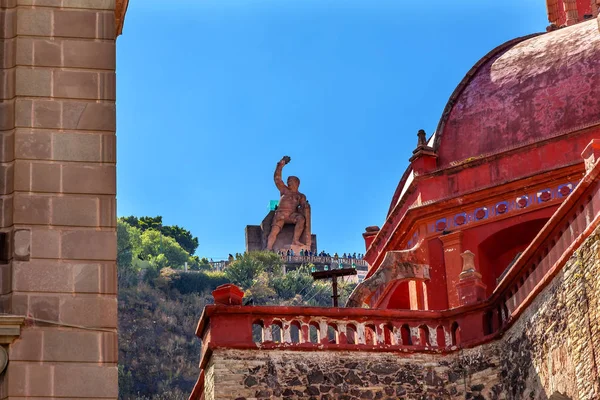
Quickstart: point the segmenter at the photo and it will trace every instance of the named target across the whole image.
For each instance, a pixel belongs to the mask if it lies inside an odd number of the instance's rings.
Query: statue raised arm
[[[287,190],[289,190],[288,186],[286,186],[282,179],[282,171],[284,166],[288,164],[291,160],[292,159],[288,156],[284,156],[277,164],[274,175],[274,180],[276,185],[280,192],[281,193],[282,193]]]
[[[280,192],[280,200],[273,219],[270,233],[267,240],[267,249],[272,250],[278,235],[281,230],[286,223],[295,225],[292,245],[297,246],[302,246],[308,244],[302,243],[301,239],[306,230],[307,223],[306,222],[309,217],[306,213],[310,213],[310,207],[304,195],[299,192],[300,178],[293,176],[288,177],[286,186],[282,178],[282,173],[283,167],[291,161],[290,157],[284,156],[277,164],[274,175],[274,180],[276,185]]]

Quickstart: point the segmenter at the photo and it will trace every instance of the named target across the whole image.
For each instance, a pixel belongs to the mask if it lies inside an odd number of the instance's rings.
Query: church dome
[[[444,168],[474,158],[500,152],[594,126],[600,123],[600,35],[597,21],[591,20],[543,34],[533,35],[509,41],[489,53],[472,68],[452,95],[444,111],[435,136],[434,148],[438,156],[438,167]]]

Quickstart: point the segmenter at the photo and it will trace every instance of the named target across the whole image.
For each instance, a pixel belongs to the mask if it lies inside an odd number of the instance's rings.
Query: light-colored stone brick
[[[54,36],[57,37],[96,38],[96,30],[97,16],[95,11],[91,10],[54,10]]]
[[[98,208],[99,198],[67,195],[58,197],[54,197],[52,201],[52,217],[51,224],[55,225],[74,226],[84,226],[93,227],[98,226]]]
[[[61,118],[62,106],[61,102],[49,100],[33,100],[33,118],[32,123],[30,126],[38,128],[62,128],[62,123]]]
[[[84,99],[97,99],[99,90],[99,73],[92,71],[80,71],[56,70],[54,73],[54,96],[63,98]]]
[[[97,42],[70,40],[64,40],[63,44],[64,66],[74,68],[87,68],[115,70],[115,45],[114,41],[107,41]]]
[[[90,9],[103,10],[115,10],[115,0],[63,0],[63,7],[74,8]]]
[[[116,365],[99,366],[95,365],[66,365],[55,366],[54,375],[54,395],[57,397],[70,397],[79,399],[88,398],[111,398],[116,399],[118,396],[118,373]]]
[[[52,71],[48,69],[42,69],[18,67],[16,71],[16,94],[20,96],[50,97],[52,93],[52,89],[51,85],[52,79],[51,77]]]
[[[116,127],[116,111],[114,103],[99,103],[82,101],[80,102],[65,102],[63,108],[63,127],[67,129],[91,130],[98,131],[115,131]]]
[[[101,161],[101,142],[103,135],[90,133],[55,133],[53,136],[53,149],[52,156],[54,160],[91,162],[97,162]]]
[[[35,39],[33,42],[33,65],[38,66],[56,67],[62,65],[62,58],[61,54],[62,50],[62,39],[55,39],[51,40],[47,39]]]
[[[20,128],[15,131],[15,156],[19,159],[31,159],[46,160],[51,158],[52,135],[50,131],[42,130],[24,129]]]
[[[9,130],[14,128],[15,124],[15,100],[10,100],[5,102],[0,102],[0,114],[3,118],[0,118],[0,130]],[[25,116],[22,114],[25,110],[20,109],[21,114],[17,113],[16,116],[17,118]]]
[[[85,260],[105,260],[110,261],[116,259],[116,234],[114,230],[107,231],[85,230],[68,230],[61,233],[61,244],[62,256],[64,259]]]
[[[0,9],[0,38],[4,39],[8,39],[16,37],[16,17],[17,9]]]
[[[61,165],[52,163],[32,163],[31,184],[31,190],[35,192],[44,192],[59,193],[61,190]]]
[[[60,319],[61,323],[80,325],[91,327],[116,328],[117,324],[117,303],[116,296],[108,295],[80,295],[76,296],[61,296],[60,301]]]
[[[32,236],[31,243],[31,258],[43,258],[56,259],[60,258],[60,233],[58,230],[44,229],[39,228],[37,229],[32,229],[31,236]]]
[[[14,164],[14,189],[18,191],[29,191],[31,188],[31,162],[18,160]]]
[[[27,225],[31,224],[40,225],[50,224],[50,196],[36,195],[18,193],[14,195],[14,222],[18,224],[23,224]]]
[[[116,177],[114,165],[97,165],[91,164],[85,165],[67,164],[63,166],[62,174],[63,186],[63,192],[68,193],[111,194],[116,194]]]
[[[12,69],[0,69],[0,100],[10,100],[14,98],[15,94],[15,78],[16,72],[14,68]]]
[[[40,36],[52,36],[52,12],[50,9],[42,8],[19,8],[17,15],[17,35]]]
[[[21,292],[54,292],[73,293],[73,269],[72,265],[52,260],[34,260],[27,262],[15,262],[13,265],[13,284],[14,290]]]

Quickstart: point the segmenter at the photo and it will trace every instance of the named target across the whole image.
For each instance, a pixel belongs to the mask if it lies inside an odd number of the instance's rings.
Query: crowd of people
[[[360,254],[354,253],[344,253],[340,256],[337,252],[332,256],[331,254],[324,251],[319,252],[319,253],[308,250],[301,249],[298,255],[293,250],[289,249],[286,251],[281,251],[283,250],[278,251],[278,254],[283,257],[291,257],[295,256],[308,257],[325,257],[332,258],[335,260],[340,259],[351,259],[362,260],[364,255],[359,253]]]

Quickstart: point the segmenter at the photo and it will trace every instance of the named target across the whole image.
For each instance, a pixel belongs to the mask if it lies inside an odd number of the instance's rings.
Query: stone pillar
[[[444,250],[444,257],[446,272],[446,279],[448,298],[449,308],[455,308],[461,306],[456,288],[459,281],[459,276],[462,271],[463,263],[461,255],[462,251],[462,231],[458,231],[445,235],[439,237],[442,242]]]
[[[559,5],[559,0],[547,0],[547,8],[548,20],[550,24],[556,26],[554,27],[558,27],[559,23],[560,16]]]
[[[482,276],[476,269],[474,261],[475,254],[468,250],[461,254],[463,260],[463,266],[462,271],[459,276],[459,281],[456,287],[460,304],[465,305],[474,304],[479,302],[485,300],[487,286],[482,281]]]
[[[579,20],[579,15],[577,4],[577,0],[563,0],[565,16],[566,16],[566,25],[568,26],[576,24]]]
[[[117,336],[115,120],[115,0],[5,0],[0,3],[1,32],[0,69],[0,152],[2,173],[1,228],[8,238],[8,258],[2,266],[2,312],[27,317],[20,337],[9,348],[10,363],[0,382],[1,398],[97,398],[116,399],[118,395],[117,368]]]

